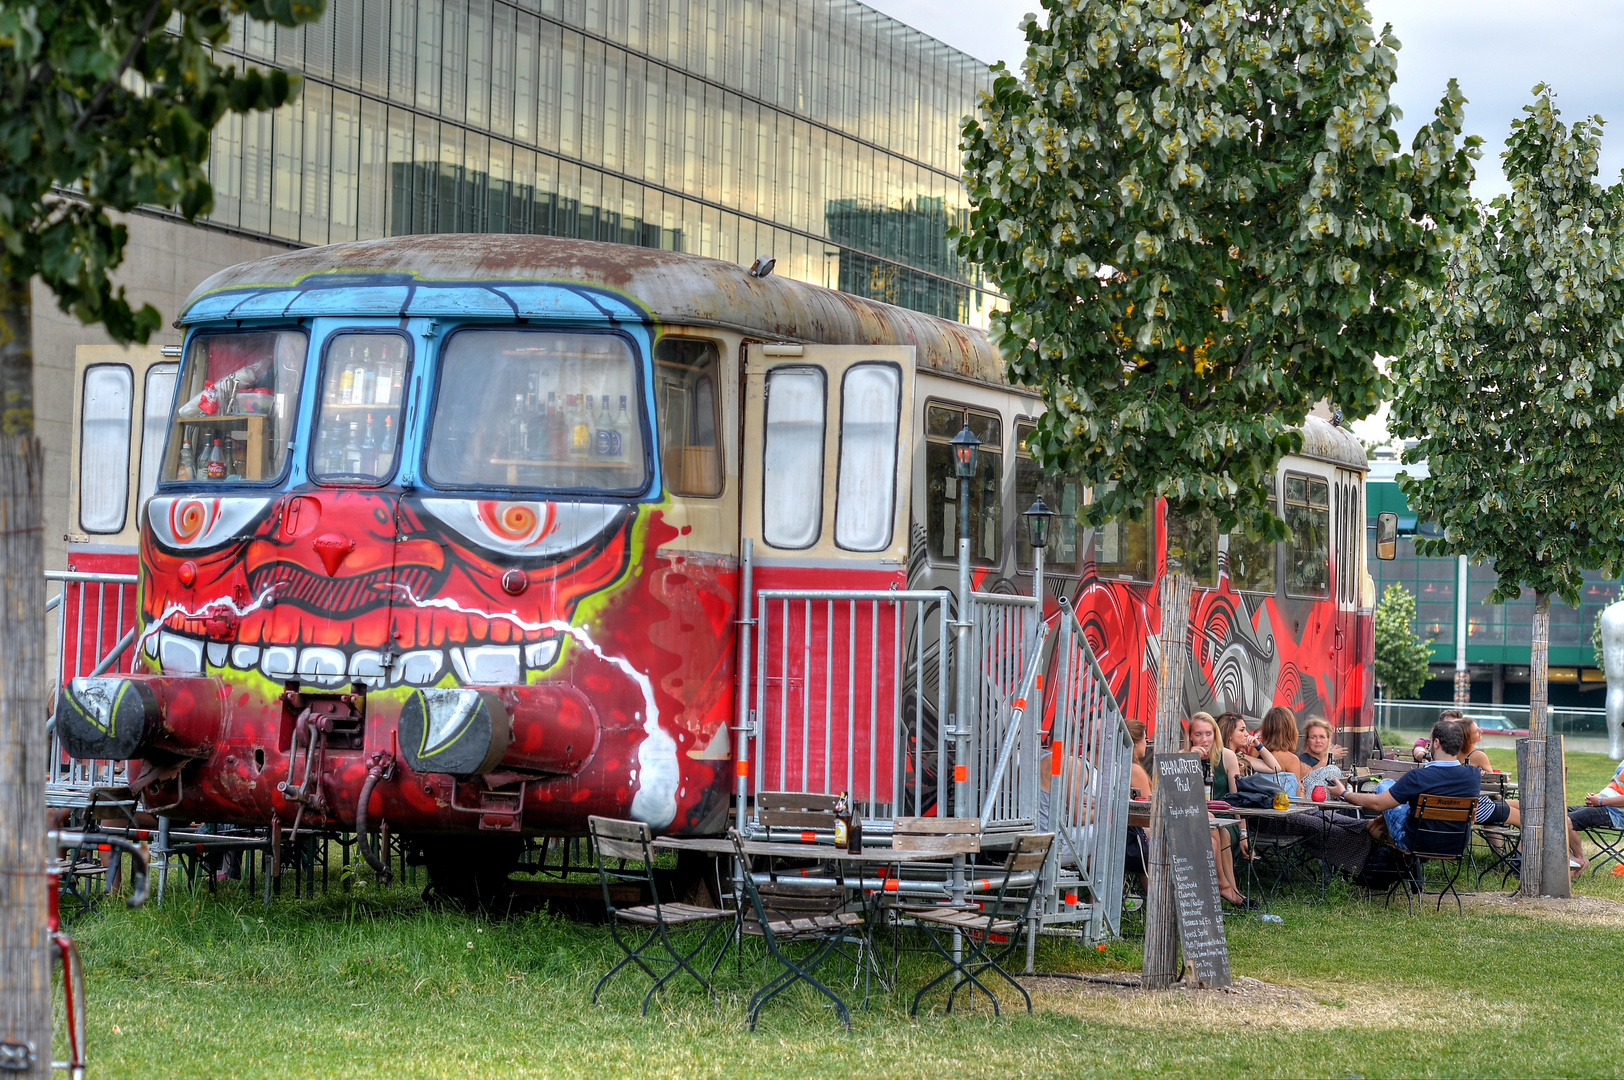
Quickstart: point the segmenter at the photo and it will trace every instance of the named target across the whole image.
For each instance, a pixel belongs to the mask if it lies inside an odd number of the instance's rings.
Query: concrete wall
[[[163,317],[163,327],[151,340],[150,345],[180,344],[182,334],[172,325],[184,300],[198,283],[224,267],[285,251],[294,246],[250,238],[154,215],[136,214],[121,218],[130,232],[124,261],[114,279],[126,288],[131,304],[151,303]],[[45,450],[46,488],[44,504],[46,567],[60,569],[66,567],[69,529],[73,404],[78,388],[73,374],[76,346],[110,342],[100,326],[86,327],[58,308],[53,293],[36,283],[33,292],[33,332],[37,428]]]

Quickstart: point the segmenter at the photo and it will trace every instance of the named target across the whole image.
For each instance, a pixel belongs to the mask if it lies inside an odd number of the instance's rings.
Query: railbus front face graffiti
[[[752,543],[753,589],[951,589],[955,488],[944,482],[946,440],[968,423],[987,444],[972,498],[977,589],[1021,593],[1032,587],[1018,531],[1032,488],[1018,436],[1039,403],[1003,380],[1002,365],[979,332],[931,317],[690,255],[539,237],[404,237],[300,251],[231,269],[202,284],[187,305],[167,445],[139,529],[139,621],[129,670],[70,682],[58,701],[58,731],[74,756],[129,759],[127,779],[145,809],[192,820],[350,830],[361,816],[412,836],[582,834],[588,814],[638,818],[673,835],[720,832],[741,777],[737,629],[758,598],[740,598],[743,544]],[[1368,606],[1354,585],[1363,508],[1356,443],[1311,419],[1304,454],[1282,464],[1281,497],[1295,543],[1261,553],[1213,535],[1194,604],[1188,709],[1232,707],[1254,716],[1281,702],[1356,732],[1368,713]],[[1079,534],[1054,545],[1045,603],[1072,602],[1125,714],[1151,719],[1168,523],[1158,515],[1142,536]],[[936,723],[933,686],[918,717],[898,686],[935,680],[936,646],[871,620],[845,636],[848,655],[814,680],[791,681],[783,657],[762,659],[764,707],[821,716],[866,660],[851,650],[921,658],[847,695],[871,712],[875,732],[852,753],[890,745],[881,728]],[[791,613],[779,620],[803,644],[831,627]],[[1053,490],[1051,503],[1074,511],[1087,493]],[[779,749],[785,762],[823,753],[812,743]]]

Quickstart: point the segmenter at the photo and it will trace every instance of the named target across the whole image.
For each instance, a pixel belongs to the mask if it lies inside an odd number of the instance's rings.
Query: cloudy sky
[[[1603,143],[1600,174],[1606,183],[1616,182],[1624,165],[1624,19],[1624,5],[1614,0],[1394,0],[1367,0],[1375,23],[1391,22],[1401,43],[1395,100],[1406,116],[1400,127],[1406,145],[1418,124],[1430,118],[1449,77],[1458,78],[1468,99],[1468,131],[1486,139],[1475,192],[1485,200],[1506,189],[1499,171],[1499,152],[1534,83],[1546,80],[1557,89],[1559,106],[1567,120],[1598,113],[1614,123]],[[875,7],[989,63],[1002,59],[1015,68],[1024,54],[1024,39],[1015,26],[1024,12],[1039,9],[1036,0],[864,0]]]

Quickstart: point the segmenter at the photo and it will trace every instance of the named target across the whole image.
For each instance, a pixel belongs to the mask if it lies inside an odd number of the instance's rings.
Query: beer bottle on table
[[[837,798],[834,809],[834,843],[837,848],[847,847],[849,843],[850,815],[847,794],[843,790]]]

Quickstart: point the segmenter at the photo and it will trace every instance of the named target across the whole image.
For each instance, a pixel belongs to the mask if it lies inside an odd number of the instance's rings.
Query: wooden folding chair
[[[769,840],[810,843],[832,843],[836,819],[835,812],[838,796],[818,793],[778,791],[762,791],[755,794],[756,819],[767,832]]]
[[[1053,845],[1054,833],[1019,835],[1005,861],[996,894],[979,902],[979,910],[947,906],[902,909],[926,929],[928,939],[949,967],[918,990],[909,1013],[916,1016],[923,996],[945,980],[957,976],[948,994],[947,1013],[951,1011],[957,991],[967,986],[983,991],[991,1001],[996,1015],[1000,1012],[997,998],[981,979],[989,970],[1019,991],[1030,1013],[1030,996],[1002,965],[1021,942],[1020,931],[1028,922],[1032,906],[1041,889],[1043,867]],[[957,958],[951,946],[956,935],[963,943]],[[978,868],[977,877],[990,876]]]
[[[1443,796],[1427,793],[1419,796],[1411,806],[1405,831],[1410,849],[1399,848],[1408,872],[1398,877],[1388,891],[1387,902],[1399,884],[1405,885],[1407,902],[1413,912],[1412,883],[1416,894],[1428,895],[1425,879],[1427,863],[1438,863],[1450,869],[1444,888],[1439,889],[1436,910],[1440,911],[1443,897],[1452,893],[1456,899],[1458,912],[1463,910],[1460,895],[1455,886],[1464,864],[1466,849],[1474,826],[1477,798]]]
[[[678,971],[685,971],[715,998],[709,982],[689,963],[705,948],[719,926],[736,918],[733,911],[661,901],[653,872],[650,830],[645,823],[588,816],[588,830],[594,844],[607,917],[614,940],[626,955],[595,984],[591,999],[594,1005],[603,986],[619,971],[634,964],[654,981],[641,1006],[645,1017],[652,998]],[[616,886],[637,885],[652,902],[623,908],[615,903]],[[684,952],[672,940],[672,935],[696,931],[704,930],[697,944]],[[638,930],[645,933],[634,945],[622,936],[623,928],[630,931],[627,936],[635,940]],[[609,867],[609,859],[625,860],[619,869]],[[668,965],[663,974],[650,965]],[[710,966],[713,973],[722,953]]]
[[[836,885],[791,879],[757,882],[737,831],[731,831],[743,892],[741,934],[761,937],[770,955],[781,965],[781,971],[755,992],[747,1003],[747,1023],[752,1031],[766,1003],[797,982],[805,982],[831,1001],[844,1027],[850,1031],[850,1013],[843,1000],[815,975],[816,969],[830,957],[846,939],[849,932],[864,922],[861,912],[847,910],[851,892],[837,877]],[[786,951],[786,945],[809,944],[806,954],[798,958]]]

